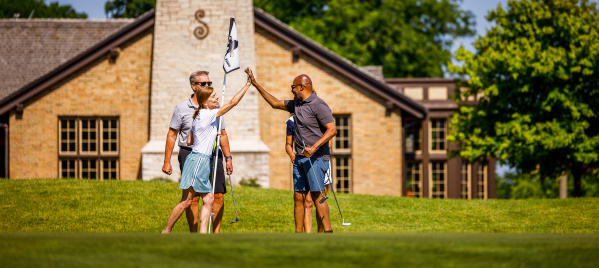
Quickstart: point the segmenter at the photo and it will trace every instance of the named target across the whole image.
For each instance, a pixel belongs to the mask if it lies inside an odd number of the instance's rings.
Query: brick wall
[[[11,178],[58,178],[58,116],[118,116],[120,125],[119,133],[120,169],[120,179],[125,180],[134,180],[139,177],[141,157],[140,151],[148,139],[149,87],[152,49],[152,29],[123,46],[115,64],[109,63],[106,57],[62,82],[26,103],[22,115],[10,113],[10,170]]]
[[[294,63],[290,45],[257,28],[255,35],[256,49],[256,74],[258,82],[268,91],[279,99],[291,99],[290,85],[296,76],[303,73],[311,77],[315,91],[330,107],[334,114],[350,114],[352,122],[352,161],[353,193],[400,196],[401,189],[401,115],[393,113],[386,117],[383,101],[363,88],[353,85],[351,81],[313,59],[303,56]],[[272,109],[263,99],[259,97],[260,134],[262,139],[270,149],[270,159],[269,166],[271,187],[281,189],[292,189],[291,168],[290,161],[284,150],[285,140],[285,121],[290,115],[286,112]]]

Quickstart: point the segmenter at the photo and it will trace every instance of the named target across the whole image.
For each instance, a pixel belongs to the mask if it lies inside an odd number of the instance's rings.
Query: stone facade
[[[255,68],[253,6],[251,0],[213,1],[199,0],[165,0],[157,2],[156,13],[152,81],[150,132],[150,140],[143,149],[143,180],[149,180],[156,177],[168,177],[172,180],[178,180],[180,176],[176,159],[177,149],[173,154],[173,173],[170,177],[161,172],[166,136],[170,119],[176,105],[189,97],[192,92],[190,87],[188,78],[190,73],[197,70],[205,70],[210,72],[210,77],[217,95],[222,96],[224,72],[222,66],[228,39],[229,17],[235,17],[238,35],[242,69],[246,67]],[[251,90],[245,96],[238,106],[225,115],[235,171],[233,178],[237,181],[243,178],[258,178],[258,182],[264,187],[268,187],[268,148],[261,142],[258,113],[258,96],[256,90]],[[245,83],[246,75],[241,69],[227,74],[224,101],[229,101]],[[195,33],[201,30],[208,35],[197,37]]]
[[[58,157],[58,117],[67,116],[113,116],[119,118],[119,163],[121,180],[135,180],[139,177],[141,158],[140,151],[148,139],[149,86],[152,50],[152,32],[148,31],[120,48],[120,54],[115,63],[111,63],[105,58],[71,77],[25,103],[22,113],[11,111],[9,120],[10,130],[10,178],[59,178]]]
[[[290,85],[296,76],[303,73],[311,77],[315,91],[330,107],[334,114],[351,115],[352,170],[353,193],[397,196],[401,195],[401,153],[401,115],[394,112],[387,114],[383,100],[366,90],[350,82],[350,80],[313,59],[303,55],[294,61],[291,46],[262,30],[257,30],[255,35],[256,45],[256,68],[257,80],[266,90],[279,99],[291,99]],[[272,109],[261,97],[259,103],[261,136],[270,150],[269,174],[271,187],[281,189],[292,189],[291,163],[285,151],[285,121],[290,115],[286,112]]]

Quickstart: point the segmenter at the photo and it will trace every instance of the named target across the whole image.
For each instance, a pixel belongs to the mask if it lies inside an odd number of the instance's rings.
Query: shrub
[[[240,182],[238,183],[242,186],[252,187],[256,187],[261,188],[261,185],[258,183],[257,182],[258,178],[250,178],[248,179],[242,178]]]

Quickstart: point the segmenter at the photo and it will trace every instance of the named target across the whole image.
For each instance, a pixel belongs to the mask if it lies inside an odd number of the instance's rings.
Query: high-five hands
[[[252,85],[255,85],[256,83],[256,81],[253,74],[252,70],[249,67],[245,69],[245,73],[246,72],[248,76],[248,80],[250,81]]]

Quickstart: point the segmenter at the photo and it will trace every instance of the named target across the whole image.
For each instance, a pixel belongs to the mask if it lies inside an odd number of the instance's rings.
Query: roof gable
[[[0,47],[0,100],[20,89],[43,75],[48,73],[125,26],[134,21],[130,19],[106,20],[58,19],[2,19],[0,23],[0,39],[3,43]]]
[[[82,48],[82,52],[77,55],[73,55],[63,63],[32,80],[27,81],[25,86],[19,88],[0,99],[0,115],[9,111],[30,98],[49,88],[63,79],[83,68],[94,61],[107,55],[111,49],[115,48],[154,26],[154,10],[141,16],[132,22],[128,20],[123,27],[104,38],[105,39],[96,40],[94,45],[86,50]],[[80,36],[76,35],[72,39],[80,38]],[[83,34],[87,33],[88,31],[83,32]]]

